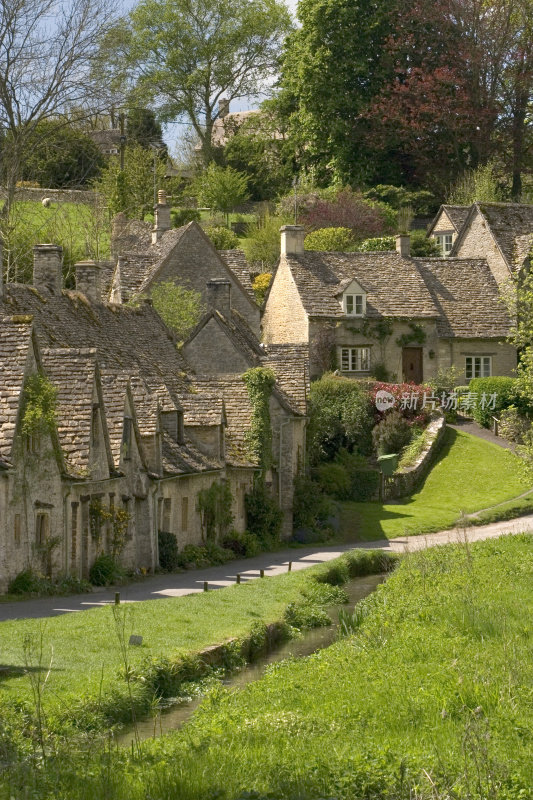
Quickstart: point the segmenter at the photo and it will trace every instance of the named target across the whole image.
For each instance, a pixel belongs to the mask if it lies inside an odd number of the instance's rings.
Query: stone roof
[[[475,205],[484,217],[510,269],[515,272],[522,267],[533,242],[533,205],[513,203],[479,203]]]
[[[203,454],[189,442],[183,444],[179,444],[172,439],[165,431],[162,437],[162,452],[163,468],[166,475],[178,475],[195,473],[219,469],[223,466],[222,462],[209,458]]]
[[[89,466],[92,421],[93,399],[96,371],[96,350],[88,348],[84,349],[66,348],[45,348],[41,351],[44,370],[57,391],[57,400],[56,413],[58,437],[68,471],[74,474],[87,474]]]
[[[223,261],[236,276],[252,300],[255,302],[255,297],[250,276],[250,268],[243,250],[239,249],[232,249],[228,250],[219,250],[218,252]]]
[[[441,259],[413,259],[423,278],[439,313],[437,324],[438,335],[445,338],[454,337],[464,338],[501,339],[509,335],[511,322],[500,296],[497,283],[484,259],[466,259],[445,258]]]
[[[223,397],[227,423],[226,434],[226,459],[232,466],[251,467],[258,466],[257,462],[250,454],[247,438],[247,434],[250,429],[252,413],[247,387],[240,376],[232,375],[216,375],[218,376],[198,377],[196,385],[200,393],[210,392]]]
[[[468,216],[471,206],[455,205],[450,205],[446,204],[440,207],[444,209],[457,232],[460,232]]]
[[[219,395],[206,393],[197,393],[195,394],[185,395],[181,397],[181,404],[184,414],[184,425],[192,427],[207,427],[225,424],[226,418],[223,398]]]
[[[23,389],[26,365],[28,360],[28,352],[31,346],[32,328],[31,318],[21,319],[10,316],[3,316],[0,320],[0,357],[2,380],[0,388],[0,465],[10,463],[21,393]]]
[[[307,414],[307,398],[310,389],[309,368],[309,348],[307,344],[300,345],[296,344],[270,344],[262,360],[263,364],[271,368],[275,372],[277,384],[289,399],[292,407],[301,414]]]
[[[400,317],[429,318],[438,316],[437,310],[413,259],[403,258],[397,252],[352,253],[307,251],[300,255],[289,255],[287,260],[307,314],[312,317],[336,317],[341,318],[345,316],[338,294],[354,279],[364,286],[367,292],[366,307],[366,316],[370,318],[389,317]]]

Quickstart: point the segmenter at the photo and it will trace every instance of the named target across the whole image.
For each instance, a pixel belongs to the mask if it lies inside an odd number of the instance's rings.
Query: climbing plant
[[[246,440],[250,456],[260,464],[263,474],[272,466],[272,434],[269,403],[271,394],[275,381],[275,376],[272,370],[264,367],[255,367],[243,374],[242,378],[246,385],[252,409],[250,428],[246,435]]]
[[[408,327],[410,328],[410,332],[405,333],[399,336],[396,340],[397,347],[405,347],[411,344],[424,344],[426,340],[426,334],[421,324],[410,321],[408,321]]]
[[[89,506],[89,524],[91,537],[98,551],[101,545],[103,528],[105,524],[109,524],[109,554],[114,559],[118,558],[124,547],[127,535],[129,522],[132,516],[123,508],[107,507],[98,499],[93,499]]]
[[[56,421],[57,391],[48,378],[41,373],[34,373],[27,378],[24,385],[22,407],[22,421],[21,428],[23,435],[32,436],[49,432],[54,428]]]
[[[231,510],[232,502],[231,491],[228,482],[215,482],[208,488],[200,490],[197,503],[202,522],[202,537],[204,544],[209,541],[215,541],[223,538],[230,528],[233,521],[233,515]]]

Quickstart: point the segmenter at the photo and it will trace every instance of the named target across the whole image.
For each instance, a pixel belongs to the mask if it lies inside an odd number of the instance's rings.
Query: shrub
[[[171,220],[174,228],[182,227],[192,221],[200,222],[201,218],[201,214],[200,211],[194,208],[176,208],[171,210]]]
[[[302,528],[309,528],[313,530],[323,527],[327,520],[332,514],[334,510],[333,504],[325,497],[319,484],[306,475],[298,475],[295,479],[294,484],[293,507],[293,521],[295,529]]]
[[[8,594],[24,594],[36,592],[39,580],[37,575],[30,569],[26,569],[17,574],[13,580],[8,584]]]
[[[364,457],[356,453],[350,453],[342,448],[338,453],[334,462],[320,464],[316,470],[319,477],[319,486],[324,492],[339,500],[367,501],[373,498],[378,491],[380,476],[378,471],[369,468]]]
[[[211,241],[214,247],[218,250],[224,250],[237,248],[239,245],[239,240],[236,234],[232,231],[225,227],[220,227],[217,226],[213,227],[206,227],[205,232]]]
[[[376,410],[376,415],[378,420],[382,419],[394,410],[410,421],[418,424],[425,424],[429,418],[429,414],[432,408],[430,403],[423,409],[424,394],[428,397],[432,396],[433,392],[431,386],[424,384],[419,385],[412,383],[404,383],[398,384],[379,381],[374,383],[370,390],[371,403]],[[378,412],[376,408],[376,394],[381,391],[385,391],[392,395],[394,399],[394,406],[389,410],[382,412]]]
[[[262,305],[271,282],[272,278],[272,272],[263,272],[256,276],[253,281],[252,286],[255,298],[258,305]]]
[[[18,574],[8,585],[8,593],[19,595],[28,594],[51,595],[65,595],[86,592],[90,592],[92,588],[88,582],[75,576],[61,575],[54,579],[47,578],[38,574],[30,569],[26,569]]]
[[[300,221],[308,230],[316,230],[322,228],[340,227],[351,229],[355,242],[374,236],[389,232],[394,227],[396,215],[394,211],[384,204],[378,202],[367,200],[358,192],[353,192],[349,189],[343,189],[325,197],[316,196],[307,203],[307,208],[300,214]]]
[[[485,427],[491,427],[492,416],[498,416],[501,411],[509,406],[514,405],[520,408],[521,402],[518,392],[516,379],[500,376],[495,377],[475,378],[470,381],[469,392],[477,394],[477,401],[472,410],[472,415],[477,423]],[[490,401],[495,394],[494,406]]]
[[[265,549],[271,548],[279,539],[283,517],[283,513],[267,490],[263,481],[257,479],[251,492],[245,495],[245,500],[248,528],[251,533],[256,536],[261,545]]]
[[[420,230],[410,231],[411,243],[411,256],[416,257],[437,257],[442,255],[439,245],[435,239],[427,237],[425,231]]]
[[[188,543],[178,555],[178,564],[180,567],[191,568],[198,568],[210,566],[210,561],[205,547],[199,547]]]
[[[531,428],[531,420],[520,413],[514,404],[501,411],[499,429],[502,436],[508,440],[522,444],[526,434]]]
[[[384,455],[398,452],[409,443],[411,436],[411,428],[407,420],[397,411],[394,410],[389,413],[377,424],[372,433],[373,442],[376,450],[379,455]]]
[[[179,565],[178,548],[176,536],[170,532],[162,531],[158,531],[159,564],[161,568],[167,572],[173,572]]]
[[[308,440],[310,464],[316,464],[323,460],[332,460],[341,447],[351,451],[356,450],[364,454],[371,453],[371,432],[374,422],[374,417],[369,394],[363,385],[351,379],[327,374],[311,384],[309,411]]]
[[[438,210],[440,201],[430,192],[426,190],[412,190],[397,186],[380,184],[364,192],[364,197],[373,200],[382,202],[397,210],[410,205],[415,215],[428,216],[433,216]]]
[[[304,244],[306,250],[315,251],[326,251],[349,252],[356,249],[355,243],[352,231],[348,228],[340,227],[330,227],[313,231],[306,236]]]
[[[246,531],[242,533],[232,530],[224,537],[222,543],[224,548],[231,550],[235,556],[248,558],[258,555],[261,551],[261,544],[256,536]]]
[[[123,571],[112,557],[107,554],[102,554],[97,557],[92,566],[89,573],[89,579],[91,583],[96,586],[104,586],[114,582],[123,576]]]
[[[363,252],[395,251],[395,238],[392,236],[386,236],[384,237],[375,237],[367,239],[361,242],[358,247],[358,251]]]
[[[262,269],[275,267],[278,261],[280,254],[280,227],[285,224],[283,218],[267,215],[248,227],[247,237],[242,243],[248,262],[255,265],[260,265]]]
[[[343,465],[336,462],[321,463],[317,468],[318,479],[321,490],[327,494],[340,500],[346,500],[351,499],[351,484],[350,477],[346,469]]]

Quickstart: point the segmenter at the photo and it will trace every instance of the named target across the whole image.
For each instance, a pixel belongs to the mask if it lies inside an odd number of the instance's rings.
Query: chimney
[[[52,244],[38,244],[33,249],[34,262],[33,267],[33,284],[38,291],[46,289],[55,294],[60,294],[62,287],[62,247]]]
[[[154,208],[154,219],[155,217],[154,229],[152,233],[152,244],[156,244],[160,239],[164,232],[168,231],[171,227],[170,216],[170,208],[167,204],[166,192],[163,190],[158,190],[158,201]]]
[[[101,294],[100,274],[101,270],[100,265],[92,260],[88,260],[75,263],[75,269],[76,289],[84,294],[91,302],[100,303],[102,299]]]
[[[304,246],[305,230],[303,226],[295,225],[285,225],[280,228],[281,236],[281,255],[294,255],[304,253]]]
[[[410,256],[411,247],[410,234],[400,234],[396,236],[396,251],[400,254],[402,258],[409,258]]]
[[[207,302],[209,310],[216,310],[228,320],[231,316],[231,282],[226,279],[213,279],[207,282]]]
[[[219,98],[219,113],[218,111],[219,118],[223,119],[230,114],[230,101],[224,97]]]

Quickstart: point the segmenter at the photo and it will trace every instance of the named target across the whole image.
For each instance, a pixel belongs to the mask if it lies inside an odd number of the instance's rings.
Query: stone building
[[[386,376],[390,379],[419,382],[435,377],[439,369],[456,368],[458,384],[478,375],[511,375],[516,365],[516,351],[506,340],[510,330],[510,319],[501,301],[497,284],[485,258],[411,258],[409,236],[397,236],[397,252],[355,253],[313,252],[303,250],[304,230],[298,226],[283,226],[282,231],[281,258],[267,297],[262,323],[264,341],[267,347],[282,344],[308,344],[310,349],[310,374],[316,377],[326,370],[336,368],[343,374],[354,377]]]
[[[34,249],[34,285],[0,284],[0,350],[3,364],[0,397],[0,591],[5,591],[8,581],[29,565],[52,574],[65,573],[86,577],[97,554],[121,549],[120,558],[125,567],[153,569],[158,565],[158,529],[175,533],[180,548],[189,543],[201,544],[203,532],[197,497],[201,489],[226,480],[234,497],[236,529],[244,530],[242,495],[250,489],[258,467],[251,459],[234,462],[231,454],[240,450],[243,436],[229,424],[225,404],[237,404],[242,413],[245,403],[240,393],[220,390],[198,380],[149,301],[135,308],[101,303],[98,266],[87,261],[76,266],[77,290],[62,290],[62,256],[60,248],[42,244]],[[28,428],[33,412],[31,387],[38,391],[41,379],[56,390],[55,419],[44,427]]]
[[[427,232],[428,237],[435,239],[439,245],[443,257],[450,255],[453,246],[468,216],[471,206],[453,205],[443,204],[439,209]]]
[[[231,257],[226,250],[223,256],[216,250],[200,226],[195,221],[176,229],[171,228],[170,209],[167,204],[165,192],[159,191],[159,203],[155,206],[155,221],[153,229],[149,223],[127,220],[119,215],[114,222],[112,247],[116,262],[109,298],[112,303],[125,303],[139,296],[149,296],[152,286],[157,282],[172,281],[200,293],[206,304],[206,283],[212,279],[227,280],[231,283],[233,304],[255,333],[259,334],[260,312],[254,298],[249,276],[240,259],[236,269],[229,265]]]

